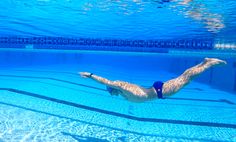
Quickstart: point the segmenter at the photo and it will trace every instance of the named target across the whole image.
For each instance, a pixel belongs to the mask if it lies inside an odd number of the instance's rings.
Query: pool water
[[[179,74],[170,70],[171,66],[178,59],[184,58],[179,56],[155,54],[135,54],[104,52],[99,53],[87,52],[70,52],[72,53],[46,51],[42,52],[30,51],[21,52],[15,51],[5,55],[5,63],[2,63],[0,73],[1,94],[0,101],[0,141],[28,141],[55,141],[72,142],[77,141],[94,142],[99,141],[105,142],[112,141],[116,142],[135,141],[202,141],[217,142],[236,141],[236,95],[231,91],[225,91],[220,88],[212,87],[211,85],[201,82],[201,77],[207,77],[212,78],[208,75],[212,70],[207,71],[193,81],[179,92],[170,98],[139,103],[130,102],[119,96],[112,96],[106,91],[104,86],[89,79],[81,78],[77,73],[81,71],[86,71],[103,76],[112,80],[122,80],[138,84],[147,87],[152,85],[154,81],[160,80],[165,81],[175,77]],[[197,63],[203,60],[203,57],[184,57],[185,62],[193,60]],[[212,71],[223,71],[228,65],[224,67],[215,67]],[[184,71],[187,67],[182,66],[180,62],[179,70]],[[186,63],[189,68],[191,66]]]
[[[37,36],[68,37],[106,38],[121,39],[139,39],[143,40],[150,39],[178,39],[187,38],[192,39],[201,38],[199,39],[212,38],[226,42],[232,41],[235,43],[236,18],[235,11],[236,4],[234,0],[223,1],[219,0],[211,1],[213,0],[125,0],[121,1],[105,0],[93,0],[89,1],[85,0],[0,0],[0,36],[16,36],[33,37]],[[183,1],[188,1],[187,3],[183,4]]]
[[[0,142],[149,142],[169,141],[174,142],[184,141],[205,142],[236,142],[236,46],[235,42],[236,36],[236,2],[232,0],[225,1],[217,0],[100,0],[0,0]],[[144,87],[149,87],[156,81],[166,81],[176,77],[189,68],[201,62],[206,57],[220,58],[227,61],[227,65],[215,67],[208,70],[195,79],[188,85],[176,94],[168,98],[138,103],[130,102],[120,96],[111,96],[107,91],[105,86],[91,80],[79,77],[78,72],[90,72],[107,78],[111,80],[121,80],[137,84]]]

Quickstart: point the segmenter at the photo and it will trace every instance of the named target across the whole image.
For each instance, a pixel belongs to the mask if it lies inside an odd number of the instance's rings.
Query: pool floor
[[[141,70],[133,73],[107,66],[101,66],[73,65],[54,65],[52,66],[43,66],[6,68],[0,69],[0,115],[0,141],[23,141],[59,141],[66,142],[83,141],[104,142],[113,141],[117,142],[130,141],[138,141],[142,142],[151,141],[220,141],[236,141],[236,95],[222,91],[204,84],[193,82],[171,98],[160,100],[156,100],[143,103],[133,103],[126,101],[123,97],[111,96],[105,91],[105,87],[89,79],[83,79],[76,73],[79,71],[90,71],[109,78],[128,81],[139,84],[143,86],[150,86],[155,79],[166,80],[172,78],[176,75],[164,71],[154,72],[144,72]]]

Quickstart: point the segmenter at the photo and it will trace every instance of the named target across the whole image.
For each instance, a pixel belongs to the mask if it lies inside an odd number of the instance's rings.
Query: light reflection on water
[[[234,9],[236,2],[230,1],[224,2],[220,0],[213,1],[195,0],[121,0],[91,0],[93,1],[77,0],[73,1],[69,0],[2,0],[0,3],[0,32],[1,36],[15,35],[32,36],[49,36],[90,37],[95,38],[100,37],[135,39],[153,39],[200,38],[206,38],[210,37],[235,39],[234,35],[228,34],[236,29]]]

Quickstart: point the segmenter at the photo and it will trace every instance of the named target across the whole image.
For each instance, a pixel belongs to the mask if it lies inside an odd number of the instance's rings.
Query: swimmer
[[[116,95],[116,96],[120,95],[127,99],[128,101],[137,102],[142,102],[155,99],[160,99],[168,97],[173,95],[178,92],[178,91],[189,83],[193,79],[197,76],[202,73],[206,70],[214,66],[219,65],[225,65],[226,63],[227,62],[216,58],[205,58],[204,61],[197,65],[188,69],[182,74],[178,77],[167,81],[165,82],[158,81],[154,83],[152,87],[148,88],[145,88],[138,85],[129,83],[130,82],[118,81],[112,81],[94,74],[92,73],[84,72],[80,72],[81,77],[87,78],[91,78],[91,79],[107,86],[107,91],[112,95]]]

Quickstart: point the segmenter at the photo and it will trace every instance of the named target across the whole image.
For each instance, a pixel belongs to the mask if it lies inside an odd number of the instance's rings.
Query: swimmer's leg
[[[186,70],[183,74],[176,78],[168,81],[164,83],[163,88],[163,95],[166,96],[170,96],[177,92],[186,85],[194,78],[205,71],[206,70],[212,67],[218,65],[222,65],[227,63],[225,61],[214,58],[205,58],[203,62],[197,65]]]

